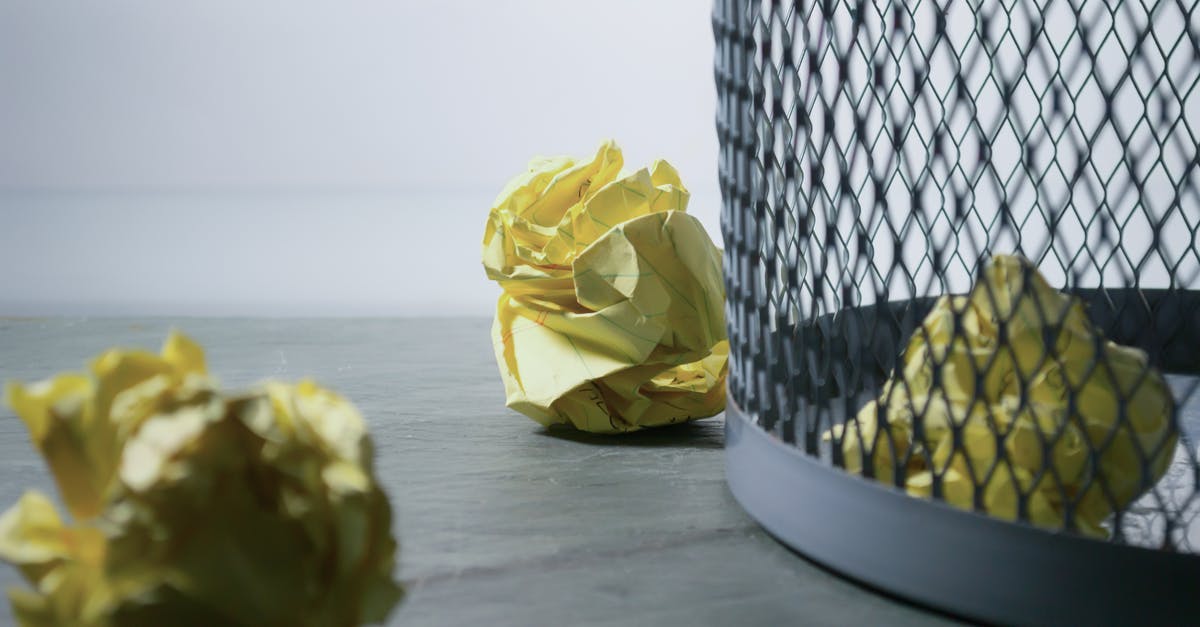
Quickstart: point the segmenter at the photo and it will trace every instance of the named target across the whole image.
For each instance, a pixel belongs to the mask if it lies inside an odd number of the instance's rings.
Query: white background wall
[[[693,193],[692,209],[716,236],[719,205],[710,5],[700,0],[393,2],[369,1],[119,0],[68,6],[39,0],[0,0],[0,315],[54,314],[337,315],[488,315],[498,292],[483,276],[478,247],[487,211],[497,191],[536,154],[588,154],[603,137],[621,142],[630,166],[662,156],[676,164]]]

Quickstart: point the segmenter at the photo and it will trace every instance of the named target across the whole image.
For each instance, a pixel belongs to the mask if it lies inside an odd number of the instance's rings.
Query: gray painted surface
[[[354,400],[370,423],[377,447],[377,470],[397,512],[396,530],[401,542],[400,575],[411,592],[390,623],[409,625],[919,625],[947,623],[946,619],[880,596],[826,572],[783,548],[742,512],[724,485],[721,419],[615,438],[546,430],[504,407],[502,386],[492,357],[487,320],[264,320],[0,319],[0,379],[32,380],[76,368],[111,344],[156,348],[173,322],[208,348],[210,367],[228,387],[242,386],[266,377],[313,377]],[[0,411],[0,507],[8,508],[27,487],[54,493],[47,471],[29,443],[23,426],[6,407]],[[0,565],[0,588],[19,584],[11,568]],[[6,602],[0,610],[0,625],[12,622]]]

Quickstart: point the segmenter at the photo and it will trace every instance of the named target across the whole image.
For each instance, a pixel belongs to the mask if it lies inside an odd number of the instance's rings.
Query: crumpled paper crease
[[[711,416],[723,410],[728,343],[725,338],[721,254],[697,219],[685,213],[689,196],[676,171],[664,160],[622,177],[622,153],[612,142],[605,142],[588,162],[565,157],[533,160],[526,173],[515,178],[499,196],[490,213],[483,243],[483,261],[488,276],[502,287],[492,332],[495,353],[505,384],[508,405],[544,425],[567,424],[588,432],[624,432]]]

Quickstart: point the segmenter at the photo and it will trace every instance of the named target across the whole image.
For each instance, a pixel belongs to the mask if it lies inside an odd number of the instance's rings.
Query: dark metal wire
[[[1200,161],[1196,128],[1200,123],[1200,0],[1018,0],[824,1],[715,0],[714,19],[728,326],[731,348],[730,397],[767,431],[836,467],[846,464],[838,437],[826,441],[833,426],[848,423],[896,372],[901,352],[938,295],[966,293],[994,254],[1022,254],[1054,287],[1082,298],[1093,324],[1111,340],[1145,350],[1152,366],[1167,372],[1173,397],[1171,466],[1153,486],[1150,461],[1160,450],[1137,450],[1145,491],[1131,504],[1110,499],[1109,541],[1200,553],[1200,247]],[[981,496],[990,477],[1013,467],[1003,446],[998,446],[995,465],[972,470],[976,511],[985,511]],[[896,485],[905,462],[930,453],[897,443],[885,420],[877,444],[894,448]],[[1082,490],[1098,485],[1107,496],[1109,481],[1097,464],[1113,442],[1087,440],[1093,469]],[[1063,432],[1038,433],[1047,480],[1059,481],[1050,459]],[[1065,512],[1060,532],[1075,533],[1074,512],[1079,496],[1064,492]],[[1021,493],[1017,519],[1028,523],[1028,493]],[[1131,428],[1123,407],[1112,433]],[[1101,356],[1088,372],[1109,368]],[[913,415],[915,433],[925,417]],[[936,476],[932,496],[942,497]]]

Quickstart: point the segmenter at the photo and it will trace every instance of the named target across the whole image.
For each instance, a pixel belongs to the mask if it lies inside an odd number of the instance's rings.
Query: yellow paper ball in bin
[[[505,385],[508,405],[544,425],[563,424],[598,433],[624,432],[711,416],[723,411],[728,348],[725,334],[721,254],[697,219],[685,212],[689,196],[677,173],[665,160],[622,176],[622,154],[614,143],[606,142],[589,161],[563,157],[533,160],[527,172],[510,181],[490,212],[483,244],[483,260],[488,276],[502,287],[492,333],[495,353]]]
[[[171,334],[160,355],[139,351],[110,350],[93,361],[90,374],[67,374],[33,385],[10,384],[8,397],[49,466],[72,521],[62,519],[47,496],[30,491],[0,518],[0,557],[19,569],[33,589],[10,589],[11,609],[23,626],[284,625],[343,627],[384,620],[403,593],[392,577],[397,546],[392,536],[390,504],[373,476],[371,443],[363,420],[351,403],[312,382],[269,383],[243,394],[223,396],[207,373],[202,349],[180,334]]]
[[[982,511],[1002,519],[1017,520],[1023,494],[1030,522],[1049,528],[1063,528],[1073,506],[1073,528],[1090,536],[1108,535],[1102,524],[1115,509],[1127,506],[1161,478],[1173,456],[1178,434],[1173,422],[1174,401],[1161,373],[1147,367],[1146,353],[1105,340],[1088,318],[1080,301],[1052,289],[1031,263],[1019,256],[994,256],[968,296],[941,297],[910,340],[902,356],[902,369],[883,386],[881,395],[861,408],[856,420],[827,432],[828,439],[839,438],[847,472],[862,473],[868,466],[877,480],[896,483],[895,468],[900,466],[900,482],[912,496],[931,497],[935,481],[940,482],[943,500],[958,508],[976,509],[976,485]],[[914,416],[922,416],[922,437],[915,435]]]

